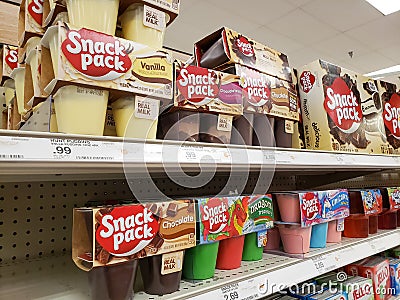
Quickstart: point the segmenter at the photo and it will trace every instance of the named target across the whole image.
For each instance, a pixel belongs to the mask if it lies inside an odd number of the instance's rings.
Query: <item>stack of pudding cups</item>
[[[60,88],[54,95],[54,103],[59,131],[65,133],[95,135],[103,135],[109,92],[101,89],[82,87],[74,85],[68,85]],[[88,28],[103,33],[114,35],[116,28],[119,5],[119,0],[66,0],[69,19],[72,25],[78,28]],[[58,33],[55,29],[49,40],[49,44],[55,77],[57,76],[60,59],[60,49]]]
[[[122,37],[135,42],[146,45],[155,49],[161,49],[163,45],[165,30],[170,18],[168,14],[151,7],[147,6],[142,3],[134,3],[129,6],[120,17],[120,19],[122,30]],[[145,14],[147,10],[151,10],[152,14],[157,20],[157,25],[150,22],[145,22]],[[98,0],[91,0],[96,1]]]
[[[18,112],[20,115],[24,115],[26,113],[24,99],[24,94],[25,74],[25,67],[18,67],[13,70],[12,75],[13,78],[15,83],[16,97],[17,102]]]

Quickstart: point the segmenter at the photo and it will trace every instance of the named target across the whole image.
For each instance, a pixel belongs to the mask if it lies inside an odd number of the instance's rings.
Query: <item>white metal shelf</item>
[[[214,171],[215,169],[241,172],[247,170],[257,170],[261,168],[303,174],[307,172],[315,172],[319,173],[337,171],[350,171],[375,172],[385,170],[400,169],[400,156],[354,154],[288,149],[251,147],[235,145],[226,145],[155,140],[145,142],[137,139],[126,139],[111,137],[98,137],[45,133],[6,131],[2,130],[0,134],[0,167],[3,175],[40,174],[100,174],[122,174],[124,167],[137,172],[150,172],[164,171],[166,167],[168,172],[175,172],[178,167],[187,170],[191,170]]]
[[[252,299],[259,299],[286,286],[302,282],[323,273],[340,267],[396,246],[400,244],[400,229],[389,231],[382,231],[365,239],[349,239],[345,238],[341,244],[332,244],[324,249],[316,249],[309,253],[305,259],[295,258],[269,254],[264,254],[263,260],[258,262],[242,262],[241,268],[229,271],[217,271],[213,279],[195,282],[182,281],[179,292],[163,296],[151,296],[141,292],[135,294],[135,300],[150,299],[156,300],[169,299],[194,299],[198,300],[223,299],[223,291],[238,292],[239,300],[252,296]],[[58,257],[49,257],[37,260],[8,264],[0,267],[0,299],[75,299],[79,300],[90,299],[88,286],[85,272],[79,270],[68,255]],[[261,284],[267,284],[268,289],[263,291],[259,289]]]

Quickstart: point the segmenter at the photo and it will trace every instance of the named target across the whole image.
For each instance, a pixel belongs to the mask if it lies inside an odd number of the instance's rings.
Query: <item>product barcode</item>
[[[76,159],[79,160],[113,160],[113,157],[104,157],[88,156],[76,156]]]
[[[16,154],[1,154],[0,157],[2,159],[23,159],[24,157],[24,155]]]

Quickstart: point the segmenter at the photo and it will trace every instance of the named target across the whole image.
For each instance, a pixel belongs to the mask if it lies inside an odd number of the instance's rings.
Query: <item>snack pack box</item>
[[[354,276],[349,278],[344,282],[340,285],[342,289],[347,295],[347,299],[350,300],[373,300],[374,298],[373,287],[372,281],[370,278],[366,278],[358,276]]]
[[[182,200],[156,203],[136,204],[90,208],[74,208],[74,218],[72,243],[73,247],[72,253],[73,259],[78,267],[87,271],[94,267],[109,265],[143,257],[166,253],[174,252],[195,246],[196,239],[195,234],[195,228],[196,224],[194,202],[190,200]]]
[[[299,120],[298,109],[297,92],[292,84],[282,79],[266,74],[254,69],[239,64],[235,64],[224,69],[224,71],[230,73],[238,75],[240,78],[240,85],[242,89],[243,97],[244,112],[253,113],[265,114],[295,121]]]
[[[163,99],[172,99],[172,90],[173,68],[172,58],[166,53],[154,50],[147,46],[84,28],[76,29],[66,23],[60,22],[56,25],[49,28],[42,40],[42,69],[41,84],[43,89],[48,93],[54,93],[63,85],[70,83],[110,90],[111,98],[116,94],[121,97],[121,92],[131,92],[139,95],[150,96]]]
[[[291,72],[287,55],[257,42],[229,28],[224,27],[195,43],[195,53],[197,65],[203,67],[221,70],[232,64],[238,64],[252,68],[266,74],[274,76],[292,83]]]
[[[354,190],[349,191],[351,200],[350,203],[350,213],[355,214],[376,215],[382,212],[383,204],[383,199],[381,191],[378,189],[372,189],[370,190]]]
[[[199,67],[189,65],[179,62],[175,62],[174,98],[173,109],[186,109],[207,112],[212,112],[233,115],[240,115],[243,113],[242,94],[239,81],[239,77],[235,75]]]
[[[372,257],[367,259],[358,266],[359,275],[364,277],[371,278],[373,283],[374,297],[375,300],[389,299],[391,295],[390,294],[390,274],[389,263],[387,259],[380,257]]]
[[[389,196],[390,208],[392,210],[400,209],[400,188],[387,188],[388,196]]]
[[[210,243],[232,237],[242,235],[249,233],[262,231],[273,227],[273,223],[274,215],[271,195],[255,195],[253,196],[238,196],[207,198],[202,198],[196,199],[197,204],[198,228],[198,240],[199,244],[203,244]]]
[[[390,276],[390,281],[393,294],[397,296],[400,295],[400,259],[396,258],[389,258]]]
[[[12,73],[14,69],[18,67],[18,48],[14,46],[4,44],[0,46],[0,85],[3,85],[4,81],[11,78],[11,73]]]
[[[35,36],[43,36],[44,30],[42,26],[43,20],[43,0],[22,0],[21,3],[19,12],[18,39],[19,47],[23,48],[28,39]]]
[[[394,84],[382,81],[379,81],[378,86],[379,93],[382,103],[382,115],[384,123],[385,131],[388,143],[388,152],[398,154],[400,153],[400,126],[399,119],[400,97],[400,92],[398,86]]]
[[[299,80],[302,114],[307,149],[338,151],[371,153],[378,154],[387,152],[387,145],[382,116],[382,105],[380,100],[376,81],[351,71],[321,60],[318,60],[299,69]]]

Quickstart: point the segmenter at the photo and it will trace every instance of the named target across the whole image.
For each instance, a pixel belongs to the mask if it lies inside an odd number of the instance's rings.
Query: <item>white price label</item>
[[[197,147],[189,146],[181,146],[178,150],[178,162],[197,162],[199,161],[199,157],[198,152],[200,152],[198,148],[197,150]]]
[[[232,284],[222,287],[221,290],[223,298],[221,299],[228,300],[235,300],[240,299],[240,294],[239,296],[240,291],[239,288],[239,284],[235,283],[237,284]]]
[[[217,130],[221,131],[230,132],[231,132],[232,128],[232,126],[233,116],[232,116],[220,114],[218,116]]]
[[[264,150],[263,152],[263,156],[266,161],[269,162],[275,162],[276,157],[275,156],[275,151],[271,150]]]
[[[315,268],[320,274],[322,274],[330,271],[336,269],[340,259],[339,255],[331,253],[332,254],[319,255],[315,257],[312,258]]]

